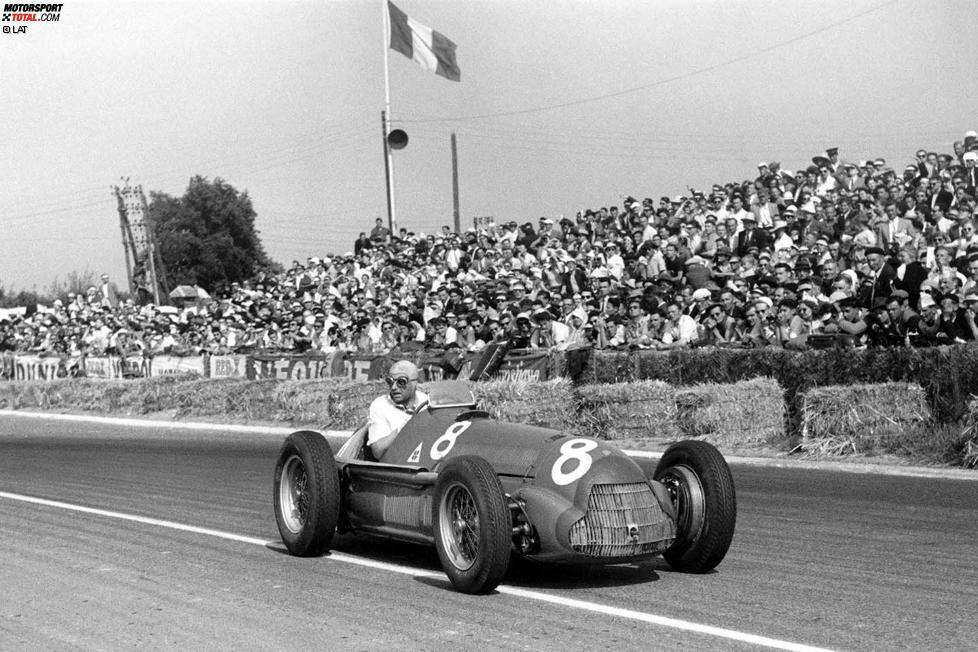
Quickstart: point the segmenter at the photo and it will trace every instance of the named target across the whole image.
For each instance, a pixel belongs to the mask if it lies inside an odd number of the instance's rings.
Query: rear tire
[[[674,503],[677,515],[677,536],[675,542],[663,555],[674,569],[691,573],[705,573],[715,568],[725,556],[733,537],[736,520],[736,497],[732,475],[722,454],[711,444],[701,441],[682,441],[671,446],[665,451],[652,477],[666,486]]]
[[[485,594],[496,588],[508,569],[512,544],[512,518],[503,489],[492,466],[482,458],[474,456],[459,456],[448,461],[440,471],[435,485],[432,505],[435,545],[442,566],[456,590],[471,594]]]
[[[313,431],[300,431],[289,436],[281,447],[274,474],[274,503],[276,520],[281,537],[290,554],[297,556],[319,556],[328,550],[338,523],[340,503],[340,482],[332,450],[323,436]]]

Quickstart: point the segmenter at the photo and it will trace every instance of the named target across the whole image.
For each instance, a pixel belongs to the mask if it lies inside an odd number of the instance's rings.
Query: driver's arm
[[[382,456],[394,441],[397,431],[387,418],[379,401],[374,401],[370,406],[368,418],[368,430],[367,443],[371,450],[375,459],[380,460]]]

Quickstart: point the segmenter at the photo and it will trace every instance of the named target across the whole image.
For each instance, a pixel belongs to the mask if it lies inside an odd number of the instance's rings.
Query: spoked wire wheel
[[[470,569],[478,557],[480,542],[480,530],[479,517],[473,496],[465,486],[458,482],[454,482],[447,488],[442,496],[440,508],[443,517],[439,519],[441,537],[445,544],[447,557],[454,567],[461,571]]]
[[[275,470],[273,495],[276,520],[282,540],[290,553],[297,556],[317,556],[328,550],[338,522],[341,496],[339,476],[331,449],[323,436],[315,431],[299,431],[287,437],[280,451]]]
[[[299,533],[307,521],[310,503],[308,480],[305,467],[299,455],[292,455],[284,464],[281,472],[279,493],[282,521],[286,528],[293,533]]]
[[[512,517],[504,491],[492,466],[484,458],[473,456],[459,456],[449,460],[439,469],[432,504],[435,544],[442,567],[457,590],[467,593],[487,593],[495,589],[506,573],[512,547]]]

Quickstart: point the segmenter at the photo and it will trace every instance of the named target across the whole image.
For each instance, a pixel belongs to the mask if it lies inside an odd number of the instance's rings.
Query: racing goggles
[[[384,379],[388,386],[388,387],[392,388],[396,385],[399,389],[403,389],[407,386],[409,382],[415,381],[417,379],[410,379],[406,377],[393,378],[391,377],[385,377]]]

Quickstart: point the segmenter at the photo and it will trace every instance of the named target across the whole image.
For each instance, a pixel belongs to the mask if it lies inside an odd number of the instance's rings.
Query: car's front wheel
[[[677,536],[675,542],[664,554],[665,559],[677,570],[694,573],[705,573],[716,567],[725,556],[733,537],[736,519],[736,499],[732,475],[722,454],[711,444],[701,441],[682,441],[670,446],[663,455],[652,477],[666,487],[673,501],[677,516]]]
[[[297,556],[319,556],[328,550],[337,526],[340,504],[340,484],[333,454],[329,444],[321,434],[310,431],[300,431],[289,436],[281,447],[274,475],[274,502],[276,522],[284,544],[290,553]]]
[[[437,552],[443,568],[457,591],[473,594],[488,593],[498,586],[507,571],[511,552],[512,519],[503,489],[492,466],[482,458],[474,456],[462,456],[450,459],[440,471],[434,490],[433,511],[434,536]]]

